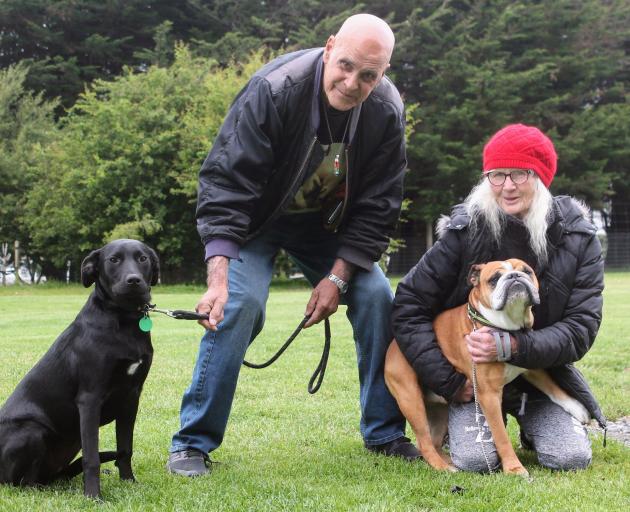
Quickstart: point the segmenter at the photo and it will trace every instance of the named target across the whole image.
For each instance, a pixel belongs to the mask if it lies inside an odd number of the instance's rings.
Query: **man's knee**
[[[353,291],[352,296],[355,300],[365,305],[369,305],[375,307],[391,307],[393,300],[393,294],[390,283],[386,276],[378,269],[374,268],[371,272],[367,272],[361,271],[356,274],[351,284]]]
[[[264,314],[266,302],[266,295],[259,293],[255,290],[235,290],[234,292],[230,291],[229,302],[231,307],[235,307],[238,311],[239,320],[244,320],[245,316],[251,317],[254,320],[261,317]]]
[[[554,453],[548,453],[538,452],[538,458],[541,466],[554,470],[559,470],[566,471],[584,469],[590,465],[592,460],[592,451],[590,446],[580,446],[566,447],[566,446]]]

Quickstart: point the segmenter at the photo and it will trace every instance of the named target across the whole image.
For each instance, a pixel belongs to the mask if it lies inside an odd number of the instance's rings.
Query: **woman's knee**
[[[554,470],[566,471],[584,469],[590,465],[592,460],[592,451],[590,446],[582,446],[566,447],[554,453],[550,453],[538,452],[538,459],[541,466]]]
[[[485,457],[482,450],[465,450],[462,452],[451,451],[452,462],[459,470],[464,471],[482,473],[486,473],[490,472],[489,466],[494,472],[499,468],[500,464],[496,451],[491,447],[487,445]]]

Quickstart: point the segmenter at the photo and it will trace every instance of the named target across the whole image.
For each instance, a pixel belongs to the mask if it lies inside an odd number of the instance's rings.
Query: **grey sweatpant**
[[[585,468],[590,464],[592,456],[591,446],[585,426],[578,421],[549,399],[546,395],[538,394],[529,398],[520,394],[508,392],[503,401],[504,421],[506,412],[515,417],[520,426],[524,445],[529,445],[537,453],[538,461],[542,466],[556,470],[572,470]],[[453,403],[449,405],[449,440],[450,454],[454,465],[461,470],[480,472],[488,472],[486,456],[493,471],[499,468],[500,463],[492,437],[484,416],[480,415],[481,432],[479,432],[475,414],[475,402]]]

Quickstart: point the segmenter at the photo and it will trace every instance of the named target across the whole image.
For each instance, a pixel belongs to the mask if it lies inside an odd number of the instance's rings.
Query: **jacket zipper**
[[[345,191],[342,209],[337,226],[337,229],[341,225],[346,209],[348,202],[350,191],[350,167],[349,150],[349,146],[345,147],[346,167],[346,175],[345,186],[346,190]]]
[[[267,226],[276,219],[290,195],[293,188],[303,175],[306,166],[310,159],[314,147],[318,137],[314,137],[310,144],[306,155],[298,171],[291,182],[287,193],[279,203],[278,207],[270,214],[266,221],[262,223],[258,229],[247,236],[246,240],[251,240],[256,236]]]

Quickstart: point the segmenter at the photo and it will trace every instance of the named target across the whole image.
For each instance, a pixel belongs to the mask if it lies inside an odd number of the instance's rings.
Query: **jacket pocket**
[[[570,291],[566,285],[558,278],[552,274],[547,273],[545,277],[544,290],[544,294],[546,298],[546,304],[544,307],[545,312],[542,316],[546,317],[543,324],[538,323],[538,325],[548,325],[560,320],[563,316],[567,304],[570,296]]]

